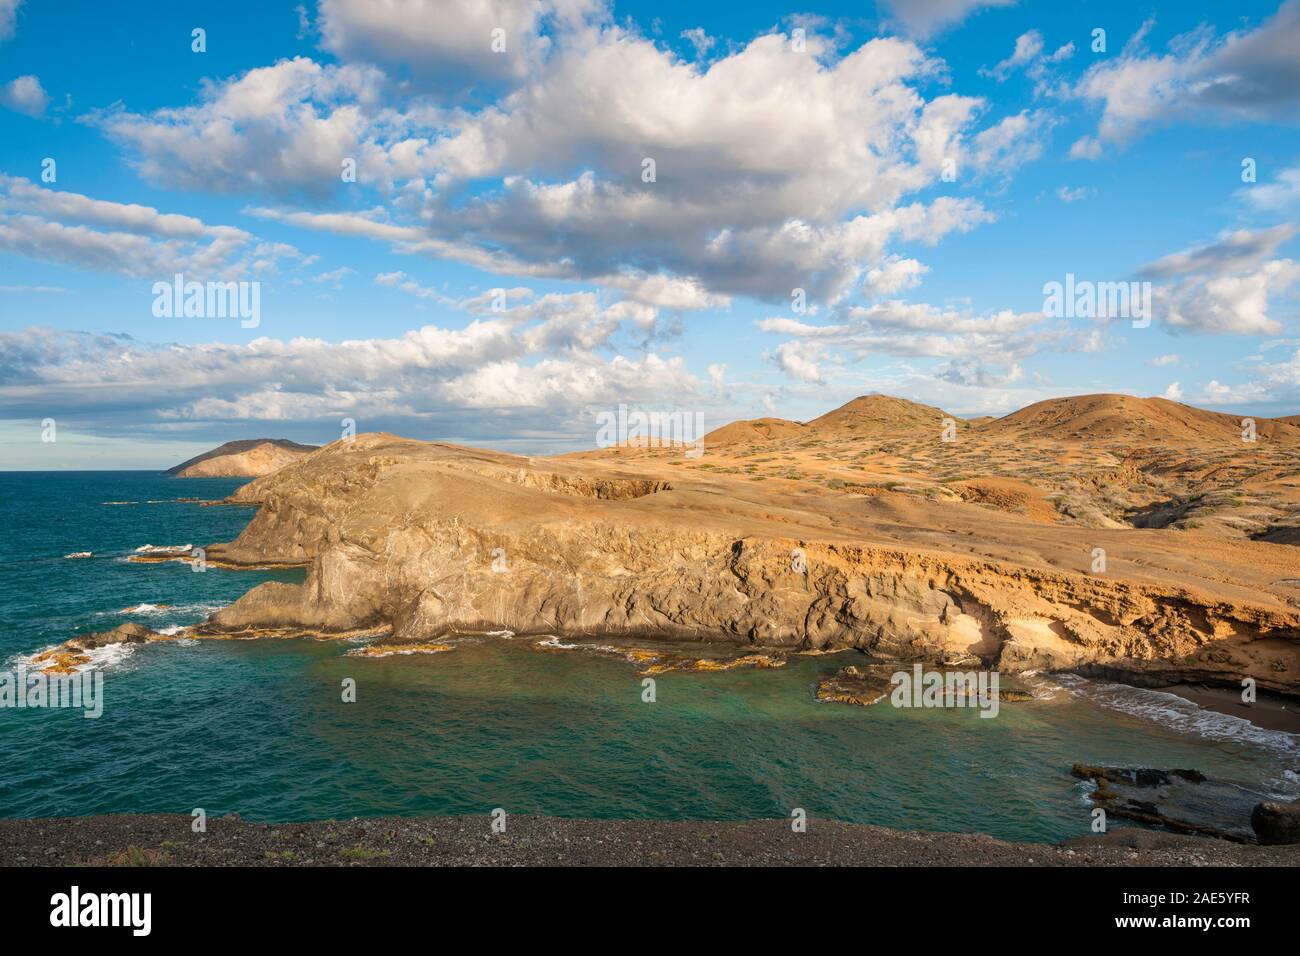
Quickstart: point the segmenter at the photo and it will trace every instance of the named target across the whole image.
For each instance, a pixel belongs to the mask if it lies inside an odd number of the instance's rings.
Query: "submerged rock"
[[[733,644],[703,644],[696,653],[688,653],[678,645],[644,639],[636,641],[596,641],[580,639],[569,642],[563,641],[553,635],[540,640],[533,640],[530,645],[534,650],[550,652],[586,652],[619,656],[634,664],[641,665],[643,675],[656,675],[676,671],[698,671],[713,672],[751,668],[767,669],[783,667],[787,662],[786,656],[778,653],[740,653]]]
[[[42,665],[41,672],[47,674],[63,675],[76,673],[84,666],[90,663],[91,659],[86,655],[62,648],[57,648],[36,655],[30,659],[32,663]]]
[[[1035,700],[1035,696],[1031,693],[1026,691],[1015,689],[1001,689],[999,692],[999,700],[1002,702],[1023,702]]]
[[[647,664],[641,673],[647,675],[653,675],[675,671],[721,671],[748,668],[759,668],[764,669],[782,667],[787,663],[783,656],[768,654],[751,654],[729,657],[697,657],[679,654],[668,654],[640,651],[633,651],[627,656],[634,661]]]
[[[1252,826],[1252,810],[1267,796],[1229,781],[1211,779],[1193,769],[1122,768],[1075,764],[1072,769],[1073,776],[1094,781],[1097,787],[1090,795],[1092,801],[1110,815],[1180,832],[1248,843],[1257,842]]]
[[[835,674],[822,678],[819,682],[816,694],[818,700],[869,706],[889,696],[895,685],[892,676],[900,670],[897,664],[882,665],[846,666]],[[1036,699],[1032,693],[1018,688],[998,688],[997,697],[1000,703],[1030,701]],[[935,672],[969,674],[971,670],[935,665]],[[958,699],[949,694],[944,694],[942,706],[957,706]]]
[[[448,643],[434,642],[402,642],[400,643],[378,643],[355,649],[347,652],[347,656],[376,658],[422,654],[433,654],[447,652],[454,650],[454,645]]]
[[[819,681],[815,696],[817,700],[838,702],[863,706],[870,706],[888,696],[892,686],[888,674],[860,670],[857,666],[846,666],[833,675],[825,677]]]

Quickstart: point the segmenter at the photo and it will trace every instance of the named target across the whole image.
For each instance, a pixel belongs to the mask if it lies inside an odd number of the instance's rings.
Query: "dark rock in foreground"
[[[205,833],[192,833],[190,815],[113,815],[58,819],[0,820],[0,866],[121,865],[224,866],[535,866],[656,866],[1288,866],[1300,866],[1300,847],[1257,846],[1135,829],[1118,829],[1104,835],[1081,837],[1058,846],[1010,843],[979,834],[911,832],[866,825],[810,819],[805,833],[793,833],[789,821],[691,822],[589,820],[507,816],[505,833],[493,833],[489,814],[476,816],[374,819],[273,824],[261,824],[212,815]]]
[[[1244,843],[1254,843],[1256,838],[1251,824],[1253,810],[1268,796],[1228,781],[1214,780],[1194,770],[1181,769],[1165,770],[1138,768],[1103,767],[1075,764],[1072,770],[1073,776],[1092,780],[1098,785],[1091,795],[1092,802],[1113,816],[1167,828],[1176,832],[1208,836]]]
[[[1300,800],[1289,803],[1269,801],[1258,804],[1251,813],[1251,824],[1260,845],[1289,845],[1300,844]]]

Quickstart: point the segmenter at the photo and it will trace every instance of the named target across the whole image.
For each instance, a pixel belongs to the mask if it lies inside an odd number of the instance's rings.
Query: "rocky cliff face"
[[[233,500],[262,506],[237,541],[208,548],[208,559],[232,565],[307,564],[304,585],[264,584],[212,618],[208,632],[345,632],[391,625],[394,640],[420,641],[458,629],[656,636],[686,640],[724,639],[768,647],[814,649],[855,647],[894,660],[981,660],[1007,671],[1098,666],[1152,683],[1188,680],[1234,682],[1250,675],[1265,689],[1300,692],[1300,614],[1285,590],[1286,546],[1241,542],[1235,565],[1201,573],[1173,532],[1052,528],[1049,536],[966,503],[927,502],[924,515],[870,507],[863,499],[822,489],[778,495],[757,484],[723,477],[679,477],[670,456],[638,463],[636,471],[598,460],[534,459],[370,434],[329,446],[239,490]],[[1104,576],[1067,570],[1061,554],[1086,557],[1100,533],[1148,544],[1133,567],[1118,559]]]

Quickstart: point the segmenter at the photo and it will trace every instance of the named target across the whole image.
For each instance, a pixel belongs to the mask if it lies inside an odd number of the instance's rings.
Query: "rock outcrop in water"
[[[850,665],[820,679],[815,695],[818,700],[869,706],[891,698],[903,678],[912,679],[907,671],[899,671],[897,664],[887,665]],[[952,667],[933,671],[941,689],[935,693],[934,705],[942,707],[987,706],[987,700],[982,700],[978,672]],[[1034,700],[1034,695],[1025,689],[1000,687],[987,690],[988,700],[996,698],[999,703],[1016,703]],[[921,706],[921,702],[909,694],[910,705]]]
[[[36,655],[31,660],[31,664],[39,666],[44,673],[71,674],[92,662],[86,651],[121,644],[142,644],[149,641],[166,639],[163,635],[137,623],[129,622],[107,631],[81,634],[56,647]]]
[[[1195,770],[1104,767],[1075,764],[1072,770],[1073,776],[1093,781],[1097,786],[1089,796],[1095,805],[1104,809],[1107,815],[1131,820],[1181,833],[1215,837],[1243,843],[1255,842],[1262,826],[1265,834],[1257,842],[1276,845],[1300,841],[1286,839],[1286,824],[1278,822],[1285,805],[1262,802],[1264,796],[1228,781],[1214,780]]]
[[[263,583],[199,628],[208,634],[338,633],[391,626],[394,641],[428,641],[448,632],[507,628],[518,633],[647,635],[688,641],[725,639],[766,648],[805,649],[860,648],[885,661],[977,659],[1007,672],[1096,666],[1158,682],[1235,683],[1252,676],[1260,687],[1293,694],[1300,690],[1300,612],[1285,588],[1290,548],[1254,542],[1226,542],[1208,557],[1195,537],[1166,531],[1045,525],[962,501],[856,495],[816,482],[759,482],[689,466],[679,453],[529,458],[376,434],[334,443],[238,490],[231,501],[261,506],[238,540],[207,548],[208,561],[228,566],[306,565],[305,584]],[[1087,573],[1098,545],[1113,555],[1106,573]]]

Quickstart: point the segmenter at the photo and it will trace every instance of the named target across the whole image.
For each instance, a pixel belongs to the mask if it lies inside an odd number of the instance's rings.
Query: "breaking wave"
[[[192,549],[192,545],[188,543],[180,546],[155,546],[151,544],[146,544],[134,549],[134,553],[141,554],[170,555],[179,555],[189,553]]]
[[[106,670],[121,666],[131,657],[139,645],[125,644],[116,644],[85,650],[79,650],[71,652],[88,659],[85,663],[72,665],[76,671],[91,670]],[[15,655],[8,663],[9,669],[23,668],[34,673],[50,665],[49,661],[36,661],[37,657],[49,651],[58,649],[62,645],[51,645],[39,650],[24,654]]]
[[[1074,675],[1058,674],[1053,678],[1071,694],[1128,715],[1152,721],[1177,732],[1214,740],[1249,745],[1292,760],[1300,760],[1300,735],[1260,727],[1243,718],[1208,709],[1175,694],[1116,683],[1094,681]]]

